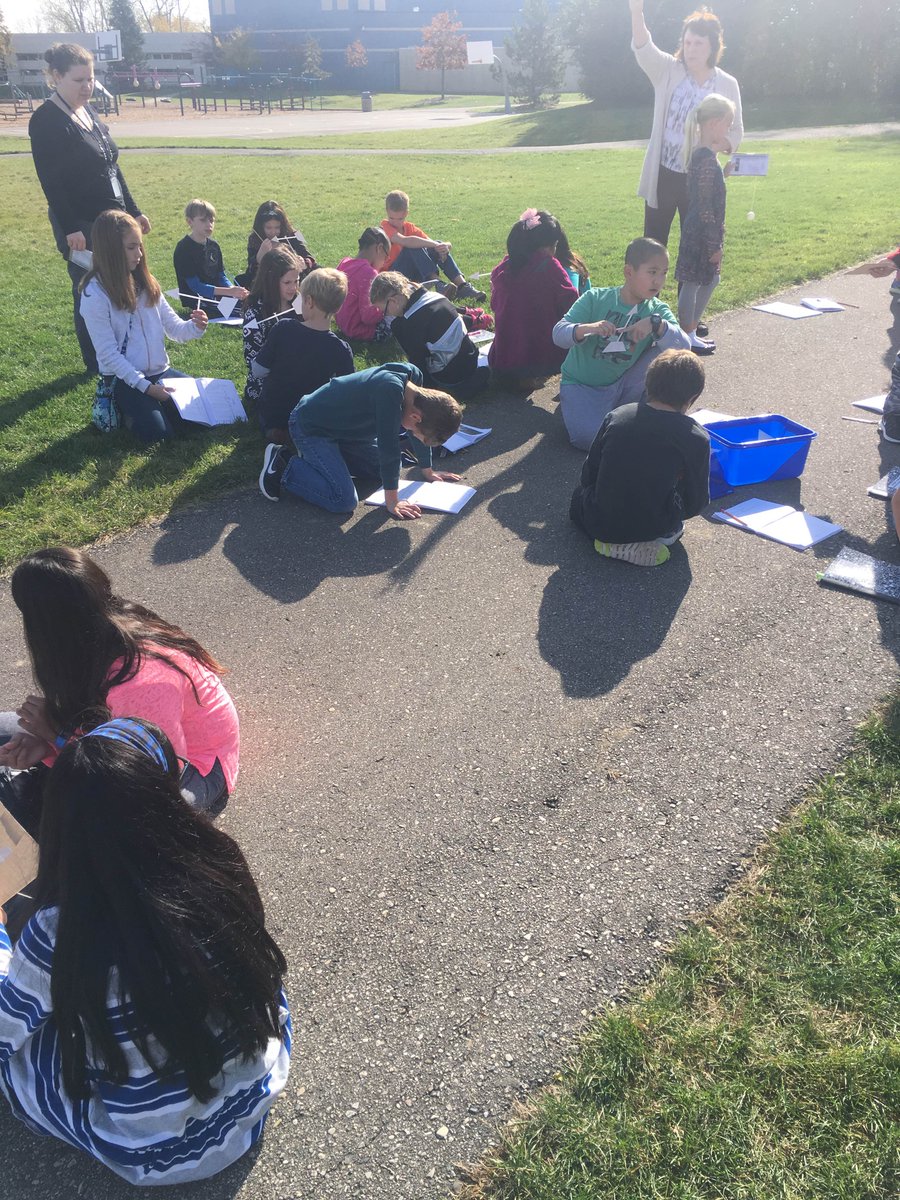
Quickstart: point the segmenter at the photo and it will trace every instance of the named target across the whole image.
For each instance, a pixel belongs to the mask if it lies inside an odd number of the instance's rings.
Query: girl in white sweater
[[[182,375],[171,369],[165,346],[165,336],[182,343],[202,336],[209,320],[205,312],[197,308],[186,321],[178,317],[164,298],[157,280],[150,274],[144,256],[141,230],[136,220],[120,210],[108,210],[97,218],[92,229],[93,267],[82,284],[81,311],[96,352],[100,375],[117,377],[113,396],[125,426],[142,442],[153,443],[172,436],[182,420],[161,380]]]

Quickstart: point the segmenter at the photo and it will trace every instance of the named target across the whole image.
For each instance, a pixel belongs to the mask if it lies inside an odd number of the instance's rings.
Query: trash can
[[[373,112],[373,105],[372,94],[368,91],[363,91],[361,94],[361,108],[362,112]]]

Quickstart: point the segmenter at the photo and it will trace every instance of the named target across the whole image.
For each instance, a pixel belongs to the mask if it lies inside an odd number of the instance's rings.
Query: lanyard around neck
[[[68,104],[57,90],[53,93],[57,99],[72,116],[83,131],[94,137],[100,149],[107,166],[111,167],[114,161],[111,142],[102,129],[93,112],[89,107],[84,107],[90,123],[86,124],[78,115],[78,111]]]

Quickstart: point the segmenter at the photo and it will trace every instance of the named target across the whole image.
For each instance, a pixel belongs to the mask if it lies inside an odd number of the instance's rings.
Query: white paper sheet
[[[818,311],[798,305],[781,302],[773,302],[768,304],[752,306],[755,310],[796,320],[821,315]]]
[[[482,428],[461,424],[458,431],[443,444],[443,448],[452,453],[468,447],[481,440],[492,432],[492,428]]]
[[[738,153],[733,155],[731,159],[732,167],[732,176],[767,176],[769,167],[769,153]]]
[[[165,378],[160,381],[161,385],[170,390],[173,401],[184,419],[205,425],[212,426],[248,420],[235,385],[231,380],[206,378]]]
[[[244,320],[240,317],[235,317],[218,317],[210,318],[209,324],[230,327],[241,328]]]
[[[427,509],[448,513],[458,513],[475,494],[475,489],[462,484],[443,481],[430,482],[420,481],[401,481],[398,490],[398,495],[401,500],[409,501]],[[385,502],[384,489],[380,489],[365,500],[366,505],[383,506]]]
[[[792,507],[758,499],[752,499],[712,514],[713,519],[781,543],[799,550],[804,550],[841,531],[842,527]]]
[[[731,420],[735,419],[732,415],[723,413],[708,409],[703,408],[695,411],[691,410],[687,415],[691,416],[696,422],[704,426],[710,423],[720,421]]]
[[[852,406],[879,414],[883,414],[887,396],[885,395],[879,395],[852,402]]]

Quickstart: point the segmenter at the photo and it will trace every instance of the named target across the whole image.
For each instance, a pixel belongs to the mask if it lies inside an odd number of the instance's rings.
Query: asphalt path
[[[551,385],[529,398],[505,397],[469,406],[468,419],[494,432],[457,461],[478,494],[463,513],[398,524],[368,507],[343,520],[289,499],[273,506],[251,490],[100,545],[96,554],[123,594],[137,596],[193,632],[227,665],[244,732],[241,777],[221,824],[240,841],[260,882],[271,928],[286,951],[297,1047],[287,1094],[273,1111],[260,1152],[213,1181],[167,1191],[172,1200],[254,1198],[437,1200],[454,1185],[456,1163],[481,1154],[515,1102],[552,1075],[588,1015],[636,986],[687,920],[714,902],[809,783],[844,753],[855,725],[896,680],[900,609],[818,586],[815,574],[846,544],[900,563],[885,505],[866,496],[866,487],[900,460],[900,446],[880,445],[875,426],[850,422],[850,401],[884,390],[900,334],[900,304],[889,305],[886,281],[838,276],[787,295],[828,294],[860,307],[795,323],[747,309],[716,317],[704,404],[735,415],[780,411],[819,432],[802,479],[743,489],[714,507],[754,495],[795,503],[845,526],[846,532],[804,554],[699,517],[663,568],[646,570],[600,559],[567,519],[568,498],[582,458],[566,441]],[[1,1106],[0,1166],[5,1198],[118,1200],[134,1194],[104,1170],[52,1140],[33,1137]],[[8,648],[0,688],[9,708],[30,685],[17,617],[4,582],[0,587],[0,635]]]

